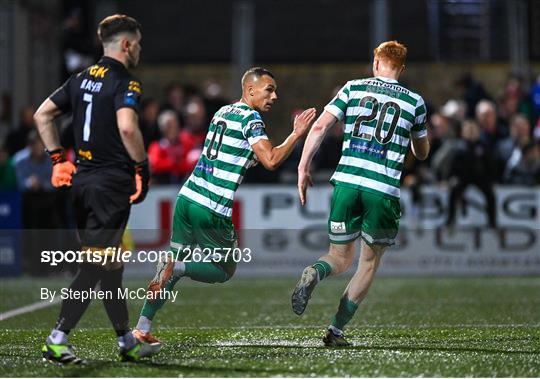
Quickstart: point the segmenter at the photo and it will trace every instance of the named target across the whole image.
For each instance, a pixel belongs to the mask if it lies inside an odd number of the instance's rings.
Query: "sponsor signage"
[[[458,212],[456,226],[451,231],[444,227],[448,212],[448,194],[446,189],[433,186],[423,188],[421,204],[413,202],[411,194],[404,188],[401,192],[401,204],[402,218],[396,244],[385,254],[380,270],[381,274],[408,275],[540,275],[540,188],[518,187],[496,187],[498,229],[494,230],[488,229],[484,197],[473,188],[467,190]],[[240,238],[240,247],[250,247],[254,259],[248,263],[241,263],[237,271],[238,275],[297,275],[303,268],[328,250],[328,226],[336,233],[346,233],[344,223],[337,222],[327,225],[332,191],[331,185],[309,188],[307,206],[301,207],[296,187],[279,185],[273,186],[242,185],[237,193],[233,219]],[[133,236],[137,247],[141,249],[167,249],[174,204],[179,188],[175,186],[160,186],[152,189],[144,203],[133,207],[129,225],[138,232]]]

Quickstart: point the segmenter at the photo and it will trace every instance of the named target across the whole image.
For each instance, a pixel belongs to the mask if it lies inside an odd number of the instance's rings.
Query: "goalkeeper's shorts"
[[[181,195],[177,199],[174,212],[171,245],[173,252],[178,254],[175,259],[194,262],[210,262],[219,265],[229,273],[234,273],[236,266],[238,245],[236,233],[231,219],[217,214]]]
[[[119,247],[129,216],[131,206],[129,200],[130,195],[135,192],[133,177],[124,171],[107,168],[90,172],[84,171],[77,173],[73,176],[73,182],[71,190],[79,236],[83,247]]]

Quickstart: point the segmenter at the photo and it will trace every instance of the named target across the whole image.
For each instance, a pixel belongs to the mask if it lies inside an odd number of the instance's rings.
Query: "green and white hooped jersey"
[[[420,138],[426,136],[426,107],[422,97],[404,87],[395,80],[378,77],[349,81],[324,109],[340,120],[344,119],[345,125],[341,159],[330,181],[335,184],[343,185],[395,198],[400,197],[400,181],[404,159],[408,149],[410,138]]]
[[[203,151],[194,170],[181,189],[179,195],[199,204],[222,216],[231,218],[234,195],[248,168],[256,164],[257,159],[251,146],[263,139],[268,139],[265,129],[265,125],[259,113],[242,102],[238,102],[224,107],[217,111],[211,121],[204,145]]]

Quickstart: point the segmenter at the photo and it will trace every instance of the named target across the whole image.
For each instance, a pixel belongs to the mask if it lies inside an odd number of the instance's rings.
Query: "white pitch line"
[[[46,300],[37,302],[21,307],[2,313],[0,313],[0,322],[10,318],[23,314],[29,313],[55,305],[61,302],[62,300],[61,298],[57,298],[52,301]]]
[[[514,324],[417,324],[385,324],[365,325],[351,326],[350,329],[358,330],[365,329],[395,329],[418,328],[425,329],[434,328],[475,328],[479,329],[486,328],[518,328],[523,327],[532,328],[536,328],[540,327],[540,323],[529,324],[518,323]],[[304,329],[325,329],[325,323],[311,326],[311,324],[305,325],[268,325],[234,326],[225,327],[219,326],[189,326],[177,327],[163,326],[157,330],[162,329],[167,331],[198,330],[254,330],[277,329],[291,330]],[[110,330],[110,327],[96,327],[94,328],[81,328],[80,331]]]

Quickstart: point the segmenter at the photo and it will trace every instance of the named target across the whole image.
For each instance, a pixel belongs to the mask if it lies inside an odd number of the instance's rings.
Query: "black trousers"
[[[457,210],[457,206],[463,197],[465,191],[469,185],[474,185],[482,192],[486,201],[489,228],[496,228],[496,201],[492,183],[480,181],[458,181],[458,183],[451,187],[449,195],[449,208],[447,222],[446,221],[447,226],[451,226],[455,225],[455,221]]]

